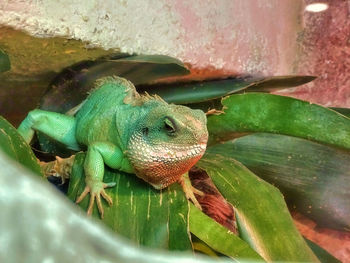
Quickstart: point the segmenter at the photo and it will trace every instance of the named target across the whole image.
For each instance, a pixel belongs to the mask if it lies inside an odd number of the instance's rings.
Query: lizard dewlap
[[[77,198],[78,203],[90,192],[90,202],[88,213],[91,214],[95,198],[102,217],[103,211],[100,198],[101,194],[111,205],[112,201],[104,189],[114,185],[113,183],[103,184],[104,165],[129,173],[133,173],[156,188],[161,189],[179,180],[201,157],[205,151],[208,138],[205,113],[199,110],[193,110],[184,106],[168,104],[157,96],[139,95],[132,83],[122,78],[114,77],[107,77],[97,81],[96,87],[81,106],[76,115],[72,116],[40,110],[32,110],[17,129],[29,144],[35,131],[40,131],[53,139],[62,143],[72,150],[88,149],[84,165],[86,187],[83,193]]]

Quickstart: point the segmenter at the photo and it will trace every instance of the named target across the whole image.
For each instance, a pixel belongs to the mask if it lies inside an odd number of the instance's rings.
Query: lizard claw
[[[198,196],[203,196],[204,194],[203,192],[195,188],[191,185],[191,182],[188,176],[188,173],[186,173],[180,178],[179,182],[182,187],[183,190],[187,199],[192,201],[192,202],[198,209],[202,211],[202,208],[197,199],[195,196],[195,194],[200,195]]]
[[[81,202],[90,191],[90,187],[86,186],[84,190],[81,194],[76,200],[76,202],[77,204]]]
[[[76,203],[80,203],[87,195],[89,192],[90,194],[90,199],[87,211],[87,214],[90,216],[92,213],[95,200],[100,214],[101,219],[103,219],[104,215],[104,211],[101,200],[101,196],[105,199],[110,206],[113,204],[112,198],[106,193],[105,188],[112,187],[116,185],[117,184],[113,182],[111,183],[94,182],[92,186],[86,185],[86,186],[84,190],[76,200]]]

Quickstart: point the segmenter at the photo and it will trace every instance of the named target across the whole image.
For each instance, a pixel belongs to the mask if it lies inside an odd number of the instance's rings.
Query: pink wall
[[[320,13],[312,13],[304,11],[305,4],[315,2],[310,0],[300,1],[249,1],[245,0],[227,1],[203,1],[196,3],[190,1],[180,0],[175,1],[167,0],[179,18],[181,30],[180,40],[186,47],[182,59],[191,65],[195,75],[209,77],[236,74],[261,74],[265,75],[304,74],[319,76],[317,80],[310,84],[291,90],[279,93],[296,97],[327,106],[350,107],[350,48],[349,43],[350,29],[349,2],[340,0],[328,0],[329,9]]]
[[[298,97],[328,106],[350,107],[350,1],[336,0],[329,0],[321,2],[328,2],[330,8],[326,11],[321,13],[304,13],[304,29],[301,36],[301,45],[302,51],[299,58],[300,62],[297,68],[297,73],[315,75],[320,77],[312,83],[297,89],[292,94]],[[314,1],[308,0],[306,2],[312,2]]]
[[[286,1],[272,0],[265,3],[258,1],[237,0],[233,1],[226,0],[222,1],[193,1],[179,0],[175,1],[167,0],[172,6],[173,12],[177,14],[182,31],[180,42],[188,43],[182,58],[196,68],[204,68],[220,70],[224,73],[233,73],[287,74],[291,72],[297,46],[296,39],[300,27],[298,18],[301,6],[299,1]]]

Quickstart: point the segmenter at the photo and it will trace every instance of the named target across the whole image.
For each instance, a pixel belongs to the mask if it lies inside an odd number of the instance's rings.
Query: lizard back
[[[116,130],[116,122],[115,117],[118,111],[123,111],[127,108],[133,107],[130,103],[140,96],[133,85],[125,79],[113,77],[107,77],[97,81],[95,89],[91,93],[81,107],[76,116],[77,127],[76,130],[76,135],[77,141],[81,144],[87,145],[92,142],[97,141],[119,141],[118,134]]]

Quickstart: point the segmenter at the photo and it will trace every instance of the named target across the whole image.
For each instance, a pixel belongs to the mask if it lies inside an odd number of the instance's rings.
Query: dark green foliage
[[[350,149],[350,119],[334,111],[321,106],[304,101],[292,98],[269,94],[257,93],[250,93],[248,94],[232,95],[223,100],[225,114],[209,116],[208,121],[208,127],[211,144],[228,140],[244,134],[258,132],[264,132],[288,135],[299,137],[323,143],[337,146],[337,147]]]
[[[309,248],[295,226],[290,215],[282,195],[277,188],[265,182],[227,154],[222,154],[215,151],[215,149],[208,149],[207,153],[200,161],[198,165],[201,169],[206,171],[226,200],[232,204],[235,209],[241,238],[250,244],[251,247],[255,250],[267,261],[315,262],[317,262],[316,257]]]
[[[0,73],[3,72],[9,71],[11,69],[11,65],[10,60],[8,56],[5,52],[0,49]]]
[[[313,219],[319,226],[344,230],[350,229],[350,211],[349,207],[350,193],[350,185],[348,182],[350,178],[350,152],[342,150],[329,146],[294,137],[274,134],[258,134],[260,133],[246,136],[212,147],[216,152],[228,155],[239,161],[257,175],[263,179],[279,188],[284,195],[291,209],[294,209]]]
[[[202,81],[186,83],[161,84],[155,85],[149,85],[138,87],[141,92],[144,91],[150,94],[156,94],[163,98],[166,101],[170,103],[181,104],[192,104],[202,102],[211,101],[234,93],[243,92],[249,92],[253,91],[268,92],[275,90],[284,89],[290,87],[294,87],[309,82],[315,78],[311,76],[280,76],[276,77],[247,77],[243,78],[235,77],[225,79]]]
[[[0,115],[0,146],[1,150],[14,160],[20,163],[32,171],[39,176],[43,176],[39,165],[37,160],[28,144],[24,140],[14,127],[3,118]]]
[[[197,208],[193,205],[191,205],[190,210],[190,231],[196,236],[210,247],[219,252],[225,255],[235,259],[246,259],[264,262],[263,258],[258,254],[245,242],[237,236],[219,224],[209,217],[204,214]]]

